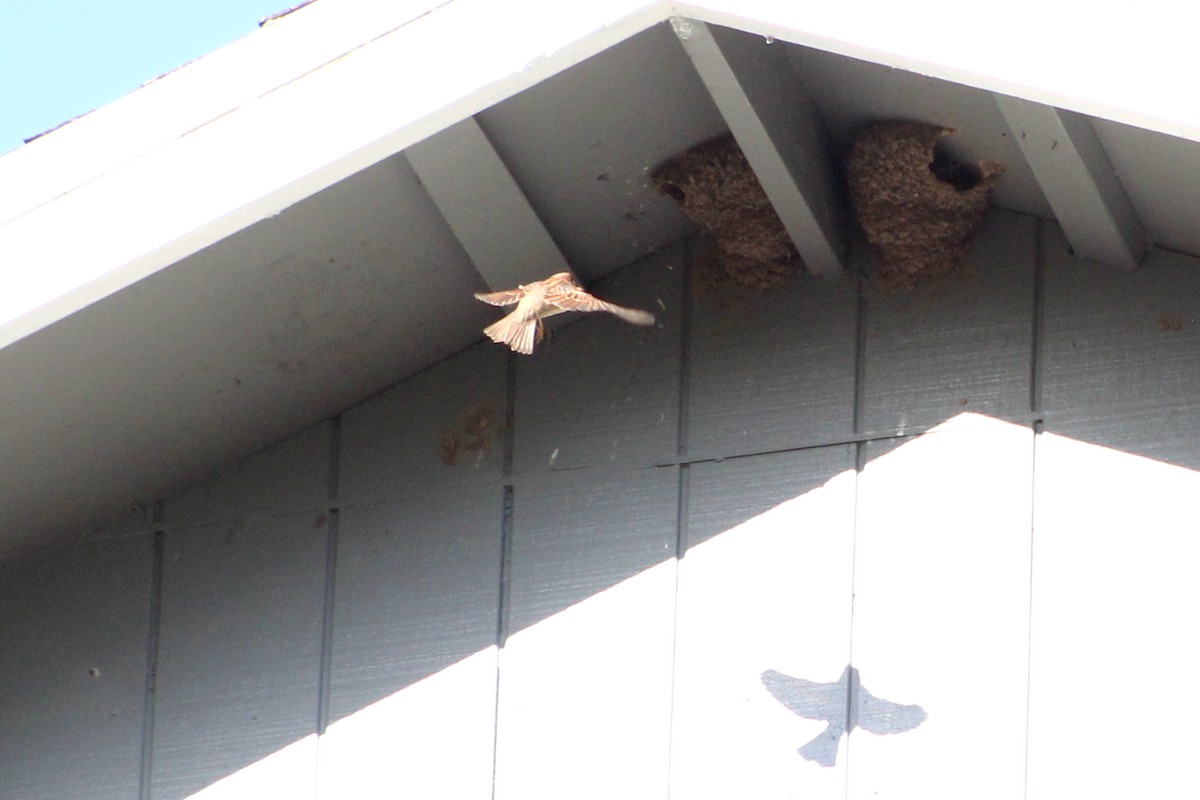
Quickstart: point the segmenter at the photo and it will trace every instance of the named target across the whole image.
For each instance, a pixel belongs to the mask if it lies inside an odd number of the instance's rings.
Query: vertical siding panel
[[[1200,605],[1200,536],[1195,499],[1200,492],[1200,406],[1195,402],[1200,384],[1200,274],[1196,259],[1153,251],[1136,272],[1111,269],[1070,256],[1060,231],[1053,227],[1048,233],[1043,358],[1047,433],[1038,438],[1030,694],[1029,799],[1040,800],[1065,796],[1181,796],[1194,784],[1195,720],[1200,714],[1200,691],[1192,678],[1200,669],[1195,640],[1195,611]]]
[[[0,721],[0,796],[10,800],[41,798],[127,800],[138,797],[152,549],[149,535],[96,541],[0,567]]]
[[[419,499],[346,510],[341,517],[330,705],[331,723],[320,742],[320,798],[356,797],[486,798],[490,796],[495,714],[497,602],[499,597],[501,494],[498,487],[490,492],[457,493],[445,491]]]
[[[1031,217],[993,209],[978,232],[969,255],[969,275],[908,292],[886,293],[872,286],[867,292],[861,420],[864,430],[884,430],[936,424],[965,410],[1021,418],[1029,412],[1035,259],[1035,220]]]
[[[338,499],[343,508],[397,500],[420,494],[427,487],[497,487],[504,459],[508,351],[488,341],[470,348],[418,374],[342,415]]]
[[[733,295],[697,288],[694,292],[691,338],[688,453],[696,458],[752,453],[836,441],[853,433],[856,333],[856,289],[855,280],[827,280],[800,276],[782,287]]]
[[[257,516],[324,510],[327,506],[328,455],[331,438],[330,423],[324,421],[276,445],[218,471],[207,479],[191,486],[170,499],[164,506],[164,524],[169,528],[231,522]]]
[[[173,800],[197,794],[206,799],[266,792],[280,798],[312,797],[315,774],[315,737],[322,630],[327,514],[319,510],[325,502],[330,440],[328,429],[317,429],[266,451],[216,479],[216,484],[186,492],[177,509],[167,501],[165,517],[184,521],[166,533],[151,788],[154,800]],[[245,516],[239,500],[195,505],[187,498],[199,495],[209,498],[248,498],[267,513]],[[256,501],[273,497],[309,510],[294,514],[258,505]],[[278,480],[311,489],[306,497],[275,485]],[[291,466],[284,471],[270,468],[281,459]]]
[[[1070,255],[1060,228],[1046,225],[1042,396],[1048,430],[1200,469],[1200,404],[1196,398],[1200,381],[1200,260],[1178,254],[1152,251],[1138,270],[1128,271],[1099,265]]]
[[[594,315],[560,328],[535,357],[518,360],[515,391],[514,498],[504,643],[500,654],[495,793],[496,798],[664,798],[667,790],[679,468],[646,467],[676,457],[678,446],[683,247],[675,246],[602,280],[594,289],[604,299],[654,311],[659,321],[651,330]]]
[[[605,465],[622,468],[663,462],[675,458],[677,449],[679,367],[679,338],[683,265],[683,246],[677,245],[617,272],[592,288],[599,297],[623,305],[645,309],[657,315],[656,326],[649,328],[630,325],[607,314],[589,314],[553,331],[532,357],[518,356],[516,400],[514,472],[525,473]]]
[[[1193,677],[1200,671],[1194,617],[1200,605],[1200,529],[1196,515],[1200,476],[1197,471],[1065,437],[1045,433],[1038,441],[1037,488],[1030,687],[1029,799],[1038,800],[1068,796],[1147,797],[1185,796],[1195,781],[1196,720],[1200,715],[1200,689]]]
[[[844,738],[833,737],[821,751],[829,766],[805,759],[796,751],[824,733],[828,723],[814,717],[825,712],[844,722],[846,697],[787,691],[796,711],[773,697],[762,678],[768,670],[819,683],[838,681],[850,658],[850,624],[855,475],[853,446],[841,446],[695,465],[690,468],[687,528],[690,545],[680,567],[671,766],[671,798],[730,798],[842,797],[845,785]]]
[[[320,740],[319,797],[490,798],[492,784],[496,690],[496,641],[500,585],[503,496],[500,473],[503,457],[507,355],[491,343],[461,353],[343,416],[340,493],[342,499],[334,615],[329,727]],[[448,460],[442,442],[448,437],[459,439],[455,456]]]
[[[624,471],[577,470],[524,477],[515,487],[508,638],[501,652],[495,797],[505,800],[532,798],[665,798],[667,787],[677,503],[677,470],[667,468]]]
[[[855,555],[853,662],[860,672],[861,688],[855,708],[860,722],[849,739],[849,798],[942,797],[1014,798],[1023,795],[1025,761],[1033,432],[1025,427],[979,417],[901,442],[870,443],[860,480]],[[896,708],[869,699],[873,698],[923,710]]]

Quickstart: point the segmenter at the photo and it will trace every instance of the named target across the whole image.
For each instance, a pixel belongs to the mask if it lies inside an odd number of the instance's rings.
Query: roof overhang
[[[941,0],[913,9],[889,2],[783,4],[770,0],[714,0],[688,3],[609,0],[569,3],[540,0],[376,3],[362,0],[311,3],[251,35],[0,159],[0,263],[8,266],[0,306],[1,347],[285,208],[657,23],[674,18],[693,19],[850,56],[1200,142],[1200,101],[1194,91],[1193,34],[1200,26],[1200,10],[1154,2],[1123,14],[1081,14],[1075,5],[1026,1],[996,9]],[[1114,58],[1113,52],[1143,42],[1135,58]],[[126,225],[114,230],[112,208],[121,208]]]
[[[1042,199],[1032,181],[1067,181],[1087,189],[1047,201],[1085,209],[1080,229],[1110,233],[1099,260],[1136,260],[1140,237],[1120,189],[1106,186],[1103,147],[1073,113],[1200,143],[1200,105],[1193,90],[1191,48],[1200,12],[1158,2],[1116,14],[1081,14],[1073,5],[1018,2],[1002,11],[940,0],[912,10],[893,3],[790,4],[769,0],[657,1],[463,0],[400,2],[320,0],[0,158],[0,262],[5,268],[0,296],[0,432],[8,463],[0,481],[0,553],[61,535],[108,512],[194,478],[205,469],[269,443],[346,406],[477,339],[480,311],[456,299],[562,259],[569,214],[550,236],[550,202],[508,174],[519,157],[520,109],[505,103],[622,43],[671,23],[696,74],[647,75],[664,92],[688,92],[703,79],[695,120],[680,125],[677,140],[697,139],[724,123],[736,129],[730,109],[747,107],[755,118],[735,133],[759,174],[790,169],[773,147],[771,104],[729,47],[708,35],[721,26],[1028,101],[988,112],[1045,136],[1066,135],[1071,158],[1042,164],[1029,157],[1031,207],[1040,214]],[[819,214],[801,219],[821,183],[763,181],[774,204],[796,206],[799,229],[827,239],[826,271],[836,271],[836,236]],[[315,248],[306,262],[288,247],[307,235],[306,243],[346,240],[377,266],[404,248],[418,252],[408,272],[377,270],[339,283],[349,247]],[[609,139],[629,181],[669,140],[627,150]],[[451,160],[487,184],[476,206],[459,192]],[[402,319],[383,319],[379,297],[418,293]],[[583,272],[591,278],[632,259],[637,241]],[[431,234],[419,247],[388,223],[400,217]],[[658,239],[679,233],[681,222],[652,209]],[[503,207],[507,241],[477,218]],[[548,92],[548,102],[573,103],[568,87]],[[301,358],[281,336],[310,341]],[[490,115],[491,129],[484,135],[472,117]],[[434,205],[413,200],[426,190]],[[1129,43],[1147,43],[1133,58]],[[820,246],[805,262],[820,263]]]

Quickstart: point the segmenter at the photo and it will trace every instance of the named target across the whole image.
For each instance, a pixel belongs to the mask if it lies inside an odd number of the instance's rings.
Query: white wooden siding
[[[231,784],[212,789],[206,797],[236,797],[244,790],[242,770],[312,735],[319,693],[326,524],[323,516],[310,512],[171,531],[165,539],[161,625],[152,752],[151,797],[182,799],[224,779]],[[309,739],[272,763],[270,784],[279,797],[302,797],[315,772],[315,740]]]
[[[992,214],[984,221],[973,244],[965,278],[949,278],[936,288],[909,293],[868,290],[863,343],[864,355],[861,419],[864,431],[882,431],[932,425],[965,411],[979,411],[1004,418],[1024,417],[1029,413],[1035,270],[1035,219],[1015,214]]]
[[[149,535],[98,540],[22,564],[0,567],[0,731],[0,795],[13,800],[54,797],[80,800],[137,796],[142,767],[144,698],[146,690],[147,646],[152,588],[153,541]]]
[[[1035,800],[1065,796],[1186,796],[1194,786],[1193,754],[1199,741],[1193,721],[1200,717],[1200,691],[1192,678],[1200,669],[1195,620],[1200,603],[1200,523],[1196,514],[1200,477],[1200,327],[1200,276],[1195,259],[1153,251],[1137,271],[1102,270],[1093,276],[1086,268],[1096,266],[1072,257],[1060,232],[1048,227],[1043,245],[1045,256],[1045,319],[1042,351],[1046,432],[1036,444],[1035,526],[1031,631],[1028,798]]]
[[[780,290],[718,306],[695,292],[686,275],[694,244],[674,246],[596,286],[601,296],[656,312],[660,323],[644,330],[601,315],[558,328],[531,359],[484,342],[120,525],[47,557],[0,567],[0,795],[6,798],[429,797],[999,797],[1169,793],[1188,783],[1200,697],[1191,687],[1199,555],[1193,509],[1200,458],[1200,263],[1157,252],[1135,273],[1100,267],[1073,257],[1053,225],[997,210],[979,234],[968,277],[903,296],[807,278]]]
[[[860,669],[864,690],[892,702],[921,705],[928,718],[914,730],[882,736],[855,729],[849,737],[849,798],[975,797],[1019,798],[1023,790],[1027,686],[1033,437],[1032,428],[966,414],[923,437],[902,443],[869,443],[859,485],[855,553],[852,662]]]
[[[419,796],[445,799],[488,796],[492,780],[496,691],[496,639],[501,571],[507,358],[499,348],[476,346],[341,415],[337,492],[339,507],[327,727],[320,739],[318,784],[321,799]]]
[[[687,452],[692,459],[756,453],[829,442],[845,441],[853,431],[855,385],[856,281],[816,279],[805,276],[786,286],[761,293],[750,291],[739,301],[725,293],[696,288],[688,343],[691,391],[688,398]]]
[[[841,445],[694,465],[689,469],[687,519],[688,552],[680,564],[677,622],[670,797],[675,798],[841,796],[845,786],[845,757],[828,769],[802,759],[796,750],[824,731],[825,722],[799,717],[766,692],[761,677],[767,669],[820,682],[836,681],[849,661],[854,511],[854,446]],[[834,746],[844,756],[844,738]]]

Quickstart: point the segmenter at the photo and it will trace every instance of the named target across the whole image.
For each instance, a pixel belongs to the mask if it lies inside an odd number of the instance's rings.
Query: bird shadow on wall
[[[841,737],[859,728],[876,735],[900,733],[914,729],[926,720],[926,713],[920,706],[895,703],[872,695],[862,684],[857,669],[847,665],[841,677],[833,683],[820,683],[783,674],[773,669],[763,671],[761,682],[777,701],[802,718],[826,722],[826,729],[796,751],[803,757],[824,767],[835,766]]]

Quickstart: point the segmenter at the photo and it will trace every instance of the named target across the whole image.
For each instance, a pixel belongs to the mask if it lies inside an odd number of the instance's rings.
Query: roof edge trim
[[[1047,3],[1042,0],[1014,0],[1001,11],[991,4],[965,4],[957,0],[929,0],[918,7],[884,0],[815,4],[781,4],[774,0],[695,0],[673,3],[674,14],[909,71],[1200,142],[1200,104],[1194,103],[1194,32],[1200,28],[1200,6],[1195,9],[1164,0],[1145,0],[1134,14],[1081,14],[1075,5]],[[1123,48],[1136,49],[1136,57],[1113,57]]]
[[[525,0],[538,24],[511,31],[512,5],[483,0],[453,0],[375,39],[0,225],[0,264],[12,265],[0,290],[0,348],[21,339],[315,193],[660,22],[669,16],[669,5],[657,0],[609,0],[603,3],[566,4],[553,0]],[[401,94],[394,76],[421,76]],[[464,48],[478,57],[461,59]]]

